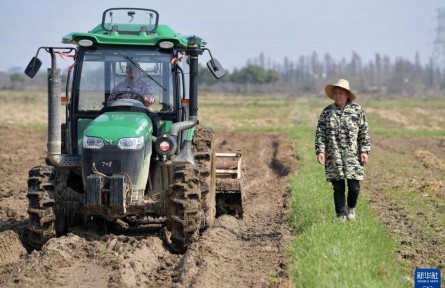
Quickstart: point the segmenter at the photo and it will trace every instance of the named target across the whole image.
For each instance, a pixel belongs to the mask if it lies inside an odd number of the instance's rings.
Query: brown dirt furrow
[[[240,220],[228,215],[218,218],[215,226],[205,231],[199,241],[195,243],[182,255],[173,253],[163,242],[160,231],[127,236],[114,234],[99,236],[85,227],[78,227],[65,236],[51,239],[41,250],[27,253],[17,235],[23,236],[27,219],[26,181],[28,171],[31,167],[44,164],[46,148],[46,131],[8,128],[0,128],[0,176],[2,180],[0,186],[0,247],[14,244],[0,263],[0,287],[7,287],[213,287],[252,287],[289,286],[287,275],[289,260],[286,249],[291,239],[291,232],[287,224],[287,209],[289,193],[287,178],[297,166],[291,143],[285,136],[277,134],[247,133],[217,133],[217,152],[235,152],[241,149],[245,170],[245,180],[244,219]]]
[[[414,269],[416,267],[445,267],[444,256],[445,252],[443,218],[445,210],[443,205],[435,199],[445,199],[445,182],[443,176],[443,165],[445,157],[445,140],[441,138],[386,137],[376,136],[373,139],[374,146],[367,169],[368,175],[365,179],[366,195],[374,209],[375,213],[385,225],[387,229],[400,244],[396,252],[398,258],[405,262]],[[403,191],[412,191],[416,197],[422,198],[430,209],[416,212],[416,199],[411,199],[412,203],[402,202],[399,195]],[[397,159],[397,163],[392,163],[391,159]],[[372,159],[373,154],[380,157]]]
[[[267,287],[273,285],[288,286],[287,277],[288,257],[286,249],[291,239],[291,232],[286,223],[286,214],[289,191],[287,184],[287,176],[295,169],[296,163],[292,147],[289,142],[284,136],[275,134],[246,133],[240,134],[229,133],[218,136],[220,150],[242,150],[245,168],[245,186],[244,217],[243,221],[239,221],[230,216],[225,216],[218,219],[216,226],[206,232],[200,241],[189,249],[177,267],[179,271],[179,283],[184,286],[205,287]]]

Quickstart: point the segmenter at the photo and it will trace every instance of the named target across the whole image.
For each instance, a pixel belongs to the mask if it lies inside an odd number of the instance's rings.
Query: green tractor
[[[80,224],[87,224],[103,231],[104,223],[120,222],[124,228],[154,224],[164,227],[167,242],[178,252],[184,252],[188,246],[199,238],[200,232],[214,224],[215,218],[223,214],[233,214],[242,219],[241,153],[215,153],[214,132],[210,127],[198,125],[198,57],[207,51],[211,57],[206,66],[218,80],[225,74],[224,69],[205,46],[205,42],[197,36],[181,36],[166,25],[158,25],[159,13],[151,9],[129,8],[114,8],[104,11],[101,24],[87,33],[71,33],[63,38],[62,43],[76,45],[68,47],[40,47],[26,69],[25,74],[33,78],[43,63],[37,56],[42,49],[51,55],[51,66],[48,70],[48,136],[46,166],[36,166],[29,171],[28,187],[29,213],[28,245],[38,250],[50,238],[66,234],[71,228]],[[129,84],[119,91],[115,90],[132,68],[140,74],[139,85],[149,86],[150,105],[146,105],[145,95]],[[62,83],[61,70],[57,66],[57,55],[73,58],[74,62],[69,68],[66,79],[66,96],[60,97]]]

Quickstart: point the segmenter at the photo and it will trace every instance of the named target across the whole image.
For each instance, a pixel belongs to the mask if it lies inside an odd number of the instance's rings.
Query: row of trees
[[[296,59],[284,58],[281,63],[273,61],[262,53],[257,57],[248,60],[245,67],[237,69],[218,82],[214,80],[208,72],[202,67],[200,83],[205,89],[228,92],[232,91],[239,92],[278,92],[287,93],[296,92],[321,93],[326,83],[334,82],[339,78],[347,78],[355,91],[368,94],[394,94],[410,96],[427,96],[436,95],[445,91],[445,75],[435,66],[432,58],[427,65],[422,65],[418,54],[414,56],[414,61],[402,58],[397,58],[393,61],[387,56],[382,56],[377,53],[373,59],[365,64],[357,53],[353,52],[349,60],[343,59],[337,62],[327,53],[321,58],[314,52],[308,56],[302,55]]]
[[[302,55],[294,60],[286,56],[281,63],[273,61],[262,53],[257,57],[248,60],[245,66],[227,74],[220,80],[216,80],[204,66],[199,65],[199,81],[200,89],[214,92],[255,93],[317,93],[322,94],[324,86],[328,83],[332,83],[341,77],[349,80],[354,91],[363,94],[379,94],[383,95],[394,94],[405,96],[423,96],[427,97],[445,94],[445,75],[437,67],[431,58],[427,65],[422,65],[418,54],[414,56],[414,61],[402,58],[391,59],[387,56],[382,56],[377,53],[373,60],[364,63],[359,55],[353,52],[349,60],[343,59],[336,61],[328,53],[320,57],[314,52],[310,55]],[[0,73],[0,89],[46,89],[46,75],[39,73],[35,79],[31,80],[21,73],[12,74]]]
[[[229,82],[239,84],[244,84],[248,83],[253,84],[267,84],[276,82],[280,80],[279,72],[272,69],[266,69],[263,67],[256,65],[248,64],[247,66],[241,69],[237,69],[231,73],[227,73],[224,77],[222,81],[225,83]],[[199,81],[200,84],[210,85],[217,84],[220,80],[215,79],[208,71],[206,67],[199,65],[199,72],[200,76]]]

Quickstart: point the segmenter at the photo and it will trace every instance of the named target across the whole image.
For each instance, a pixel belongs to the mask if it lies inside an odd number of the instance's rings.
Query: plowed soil
[[[436,267],[442,270],[445,266],[445,228],[444,224],[445,207],[442,203],[445,198],[445,139],[441,138],[399,137],[390,137],[376,136],[372,138],[374,143],[370,157],[371,161],[368,166],[368,172],[364,182],[365,190],[364,196],[368,198],[376,214],[400,245],[396,252],[397,257],[408,264],[412,271],[417,267]],[[418,202],[427,203],[428,209],[419,212],[416,208]],[[414,191],[408,199],[400,199],[402,191]],[[373,161],[372,155],[380,155],[382,160]]]
[[[285,136],[276,134],[242,133],[217,133],[217,147],[219,152],[235,152],[241,149],[245,170],[245,185],[244,218],[240,220],[230,216],[223,216],[217,219],[215,226],[204,231],[199,241],[193,244],[185,254],[176,254],[165,245],[159,230],[134,235],[124,234],[109,234],[101,237],[86,227],[77,227],[65,236],[51,239],[40,251],[31,251],[23,241],[27,218],[27,173],[31,167],[44,164],[46,149],[46,130],[37,131],[0,127],[0,287],[234,287],[288,287],[287,273],[289,261],[286,249],[293,235],[287,224],[287,215],[289,196],[288,177],[297,166],[292,144]]]
[[[134,234],[117,233],[100,236],[87,227],[76,227],[66,236],[51,239],[40,251],[32,251],[26,244],[24,234],[28,219],[26,194],[28,171],[31,167],[44,164],[47,137],[46,130],[36,130],[0,127],[0,287],[290,287],[287,276],[290,261],[286,249],[292,238],[292,233],[287,223],[289,195],[288,178],[298,166],[291,141],[282,134],[240,133],[217,133],[217,152],[235,152],[241,149],[245,170],[245,185],[244,218],[240,220],[230,216],[223,216],[217,219],[215,226],[203,232],[199,241],[193,244],[184,255],[175,253],[166,246],[160,229]],[[444,199],[445,143],[443,138],[420,138],[375,136],[365,179],[363,194],[372,205],[376,215],[400,244],[395,254],[410,267],[444,267],[444,227],[439,224],[444,214],[444,207],[436,203],[435,199]],[[428,213],[413,213],[398,200],[397,195],[401,190],[413,190],[429,201],[431,208]]]

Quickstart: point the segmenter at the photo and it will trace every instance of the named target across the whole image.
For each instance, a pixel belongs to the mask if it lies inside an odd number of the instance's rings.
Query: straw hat
[[[349,91],[349,95],[350,94],[348,98],[352,101],[356,99],[356,97],[354,93],[350,90],[349,82],[347,80],[343,79],[339,79],[336,84],[330,84],[326,85],[325,90],[326,94],[329,98],[334,99],[334,95],[333,97],[335,87],[339,87]]]

